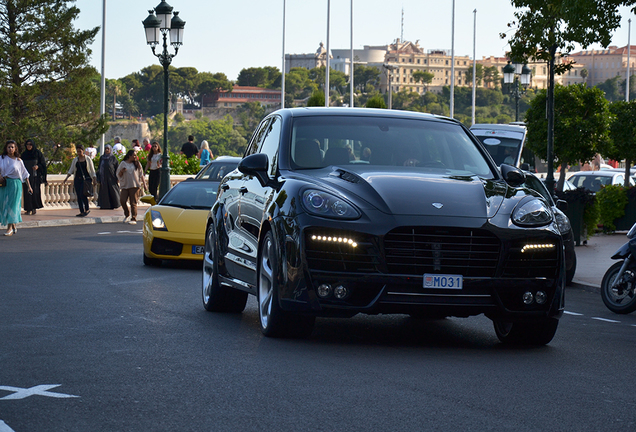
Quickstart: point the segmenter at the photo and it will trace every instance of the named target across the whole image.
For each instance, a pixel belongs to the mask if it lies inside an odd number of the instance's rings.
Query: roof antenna
[[[402,7],[401,25],[401,37],[400,39],[403,43],[404,39],[403,33],[404,27],[404,8]]]

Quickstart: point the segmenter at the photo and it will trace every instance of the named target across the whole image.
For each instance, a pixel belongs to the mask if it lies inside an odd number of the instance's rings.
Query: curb
[[[72,218],[62,219],[20,222],[16,224],[17,228],[27,228],[50,227],[77,225],[101,224],[123,222],[124,218],[123,216],[106,216],[104,217]]]

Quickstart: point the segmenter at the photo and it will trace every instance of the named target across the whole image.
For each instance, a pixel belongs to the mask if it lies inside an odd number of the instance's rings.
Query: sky
[[[230,80],[236,80],[241,69],[252,67],[275,66],[282,70],[283,16],[283,0],[232,0],[223,2],[212,0],[169,0],[168,2],[186,23],[184,43],[171,64],[175,67],[194,67],[200,72],[225,73]],[[353,44],[355,49],[361,49],[366,45],[388,45],[403,35],[404,40],[418,42],[424,50],[435,49],[451,50],[452,41],[452,0],[353,0]],[[106,21],[105,76],[110,79],[121,78],[152,64],[160,64],[146,44],[142,21],[148,16],[148,11],[160,4],[159,0],[76,0],[75,4],[80,10],[79,18],[74,23],[77,29],[88,29],[101,26],[104,1],[106,5]],[[455,55],[473,57],[473,39],[477,59],[490,56],[503,56],[509,48],[506,40],[500,38],[499,34],[506,31],[515,11],[508,0],[455,0]],[[285,0],[285,54],[314,53],[321,42],[327,44],[327,18],[328,0]],[[349,49],[351,45],[351,0],[331,0],[329,43],[331,49]],[[614,32],[612,45],[627,46],[629,9],[621,8],[622,18],[621,27]],[[92,45],[91,64],[101,72],[102,35],[101,29]],[[476,38],[473,37],[475,15],[476,19]]]

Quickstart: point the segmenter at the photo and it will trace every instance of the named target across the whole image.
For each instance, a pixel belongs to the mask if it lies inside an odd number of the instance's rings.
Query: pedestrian
[[[104,148],[104,154],[101,156],[97,173],[100,186],[98,198],[98,204],[101,209],[115,209],[120,207],[120,195],[119,184],[116,172],[119,165],[119,161],[112,152],[112,146],[106,145]]]
[[[28,182],[31,186],[32,194],[28,194],[28,188],[27,183],[23,184],[23,205],[27,215],[36,215],[36,210],[44,207],[41,196],[41,184],[47,184],[47,168],[46,161],[43,154],[36,146],[32,139],[28,139],[25,143],[25,151],[22,153],[21,158],[30,176]]]
[[[141,187],[146,190],[146,186],[143,169],[134,150],[130,150],[126,154],[123,161],[119,165],[117,172],[121,189],[120,202],[124,211],[124,223],[136,224],[137,212],[137,203]],[[127,202],[130,202],[130,212],[128,207]]]
[[[139,143],[139,140],[137,139],[133,139],[132,141],[133,149],[136,153],[137,152],[141,150],[142,150],[142,148]]]
[[[148,183],[150,195],[151,193],[157,202],[158,196],[157,192],[160,180],[160,175],[162,163],[162,157],[161,148],[158,142],[154,141],[151,146],[150,151],[147,156],[147,161],[145,171],[149,173]]]
[[[78,205],[80,213],[75,216],[80,217],[84,217],[90,214],[88,197],[93,195],[93,191],[92,186],[96,184],[96,175],[93,162],[91,158],[85,155],[83,145],[76,145],[77,156],[73,160],[63,184],[67,181],[70,176],[74,174],[74,187],[77,198]]]
[[[188,142],[184,143],[180,152],[180,153],[185,155],[188,159],[192,157],[197,154],[199,150],[194,142],[194,136],[190,135],[188,137]]]
[[[85,155],[94,160],[97,155],[97,151],[94,146],[95,145],[91,143],[85,150]]]
[[[26,182],[28,193],[34,193],[28,180],[29,174],[20,157],[17,143],[12,140],[8,140],[5,145],[4,150],[0,158],[0,191],[0,224],[8,226],[4,236],[10,236],[17,233],[16,223],[22,221],[20,208],[22,195],[22,184]]]
[[[151,148],[151,144],[149,139],[148,138],[144,138],[143,141],[143,147],[144,151],[149,152]]]
[[[121,138],[119,136],[115,136],[114,139],[114,144],[112,150],[114,155],[123,155],[127,151],[121,142]]]
[[[207,165],[213,157],[212,153],[209,149],[209,145],[207,141],[205,140],[204,139],[201,143],[201,147],[199,151],[198,157],[200,158],[200,166],[203,167]]]

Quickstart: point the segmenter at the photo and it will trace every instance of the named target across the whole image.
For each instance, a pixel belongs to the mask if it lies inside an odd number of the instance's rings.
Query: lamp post
[[[504,77],[504,83],[510,87],[510,93],[515,97],[515,121],[519,122],[519,99],[525,92],[530,83],[531,69],[525,64],[512,64],[509,60],[508,63],[503,69]]]
[[[164,133],[162,162],[159,193],[160,200],[167,193],[170,188],[170,173],[168,143],[169,88],[169,67],[173,58],[177,55],[179,47],[182,46],[185,23],[178,15],[178,11],[173,13],[173,7],[163,0],[159,5],[149,12],[149,15],[143,22],[145,30],[147,43],[151,48],[153,53],[158,59],[164,70]],[[174,54],[168,53],[168,45],[167,38],[169,33],[170,35],[170,43],[174,49]],[[158,55],[155,51],[156,46],[160,44],[161,38],[163,42],[163,50]]]

